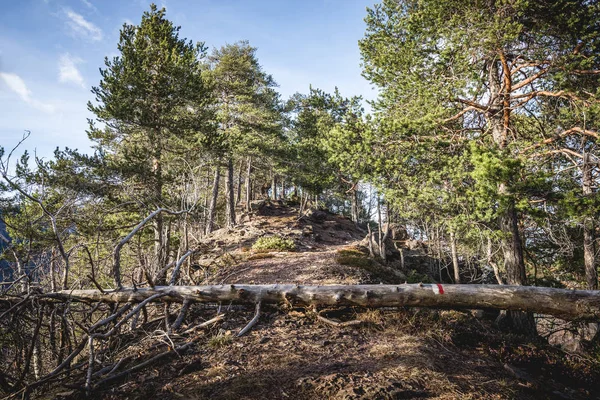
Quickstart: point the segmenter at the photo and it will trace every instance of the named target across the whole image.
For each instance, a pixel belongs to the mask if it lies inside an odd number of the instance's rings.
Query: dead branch
[[[224,314],[218,314],[217,316],[200,324],[194,326],[186,330],[181,334],[184,335],[190,333],[198,329],[201,329],[209,326],[224,319]]]
[[[178,211],[174,211],[162,208],[158,208],[158,209],[149,214],[146,218],[133,228],[133,230],[118,243],[113,252],[113,278],[115,282],[117,289],[121,289],[123,287],[121,282],[120,263],[121,256],[120,253],[123,246],[138,232],[150,221],[159,214],[164,212],[173,215],[179,215],[188,212],[187,210]]]
[[[172,273],[172,275],[169,283],[171,286],[175,285],[177,279],[179,275],[180,269],[186,259],[197,252],[197,250],[189,250],[178,260]]]
[[[256,302],[256,309],[255,314],[251,321],[238,333],[237,337],[240,337],[246,334],[258,321],[260,317],[260,313],[261,301]]]
[[[322,313],[318,313],[317,315],[317,319],[329,325],[339,328],[343,327],[360,325],[363,322],[359,320],[353,320],[349,321],[341,322],[334,321],[325,317],[320,314]]]
[[[172,349],[159,354],[137,365],[119,373],[108,377],[97,382],[94,388],[97,388],[107,383],[124,378],[132,373],[139,371],[153,364],[162,359],[170,356],[177,355],[181,352],[185,351],[205,336],[203,335],[197,335],[186,343],[180,346],[172,348]],[[211,324],[220,320],[219,316],[206,322],[196,328],[204,328],[210,326]]]
[[[185,299],[179,314],[176,320],[170,328],[174,331],[178,330],[181,326],[190,307],[191,303],[189,299]]]

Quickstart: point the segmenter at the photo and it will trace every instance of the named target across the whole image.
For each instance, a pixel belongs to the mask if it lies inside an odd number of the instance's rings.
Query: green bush
[[[208,342],[208,346],[212,348],[219,348],[227,346],[233,342],[233,338],[231,334],[226,334],[220,333],[215,336],[211,337]]]
[[[290,239],[286,239],[279,236],[271,236],[267,237],[262,237],[256,240],[256,241],[252,247],[253,250],[258,252],[279,251],[294,251],[296,248],[294,241]]]

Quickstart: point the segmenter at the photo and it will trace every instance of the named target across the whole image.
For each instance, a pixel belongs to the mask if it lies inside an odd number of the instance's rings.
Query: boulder
[[[328,215],[328,213],[324,211],[313,209],[311,209],[307,212],[306,217],[310,220],[319,223],[321,223],[327,219]]]
[[[389,234],[385,241],[386,259],[389,260],[396,259],[400,258],[400,254],[394,245],[394,241]],[[371,238],[374,254],[379,255],[380,254],[379,243],[379,232],[371,232]],[[365,238],[358,245],[367,249],[369,248],[369,234],[367,234]]]
[[[253,211],[257,211],[264,207],[266,203],[266,201],[264,200],[254,200],[250,202],[250,209]]]

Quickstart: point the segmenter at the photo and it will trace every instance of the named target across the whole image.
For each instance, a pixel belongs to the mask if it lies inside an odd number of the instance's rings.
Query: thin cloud
[[[0,82],[4,82],[8,89],[16,94],[26,103],[37,109],[47,113],[52,113],[56,110],[53,105],[44,103],[36,99],[32,98],[32,93],[29,89],[25,83],[22,78],[15,74],[9,73],[0,72]]]
[[[72,30],[76,33],[84,35],[94,41],[98,41],[102,40],[103,36],[102,30],[92,23],[88,21],[81,15],[69,9],[64,10],[66,16],[68,19],[67,23]]]
[[[79,58],[74,57],[67,53],[61,56],[59,60],[59,81],[62,83],[71,83],[81,87],[85,89],[85,83],[83,78],[80,72],[76,66],[84,61]]]
[[[99,11],[97,9],[90,1],[86,0],[81,0],[82,3],[89,8],[95,12]]]

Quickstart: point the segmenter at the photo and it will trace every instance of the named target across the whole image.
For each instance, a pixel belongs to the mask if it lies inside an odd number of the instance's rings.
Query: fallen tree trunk
[[[106,302],[115,303],[140,302],[160,293],[164,295],[154,301],[163,302],[183,302],[186,298],[193,302],[253,304],[260,302],[264,304],[285,303],[296,305],[382,307],[405,306],[462,309],[477,309],[486,308],[506,310],[518,310],[551,315],[567,320],[600,320],[600,291],[559,289],[527,286],[489,285],[468,285],[414,284],[392,285],[338,285],[310,286],[287,284],[273,284],[271,285],[223,285],[201,286],[167,286],[151,288],[126,289],[114,291],[82,290],[64,291],[42,295],[46,299],[55,301]]]

